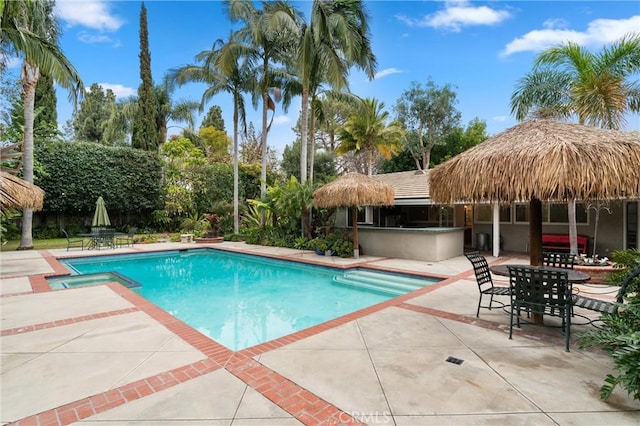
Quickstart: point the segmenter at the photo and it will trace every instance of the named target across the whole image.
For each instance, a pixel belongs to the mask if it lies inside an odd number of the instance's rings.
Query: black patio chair
[[[560,268],[569,269],[574,269],[574,265],[576,256],[577,255],[569,253],[547,252],[543,252],[543,256],[542,263],[544,266]]]
[[[512,339],[514,316],[518,328],[520,328],[520,313],[524,311],[534,314],[554,316],[562,318],[562,327],[565,337],[565,350],[569,352],[570,332],[572,308],[572,285],[568,280],[568,272],[559,270],[551,270],[545,267],[527,266],[508,266],[510,277],[511,299],[509,340]]]
[[[111,228],[101,229],[98,232],[98,236],[96,240],[96,248],[99,249],[104,246],[104,247],[115,248],[115,230]]]
[[[605,301],[598,299],[582,296],[578,294],[573,294],[573,306],[602,313],[613,314],[617,313],[619,308],[624,305],[624,297],[628,290],[630,284],[636,279],[640,279],[640,266],[630,271],[623,281],[617,294],[616,301],[614,302]]]
[[[135,233],[137,232],[137,228],[135,227],[130,227],[128,232],[126,236],[120,237],[116,237],[116,246],[121,247],[125,245],[128,247],[133,246]]]
[[[465,253],[465,257],[470,261],[473,267],[480,294],[477,309],[476,317],[479,317],[480,307],[491,310],[494,302],[493,298],[496,296],[510,296],[510,288],[508,287],[494,286],[488,264],[485,257],[475,250],[474,252]],[[482,305],[482,299],[485,294],[491,297],[488,305]],[[494,301],[501,306],[499,307],[503,307],[506,305],[500,301]]]
[[[70,248],[76,247],[80,247],[82,251],[83,249],[84,251],[84,239],[80,239],[76,238],[74,239],[70,238],[70,237],[66,230],[62,229],[61,230],[61,231],[66,239],[67,241],[67,250],[68,252]]]

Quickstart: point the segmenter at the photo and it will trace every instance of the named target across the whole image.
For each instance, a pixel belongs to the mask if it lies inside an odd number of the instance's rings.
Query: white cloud
[[[85,31],[80,31],[78,34],[78,39],[82,42],[87,44],[104,43],[112,43],[115,41],[107,35],[103,34],[95,34],[89,33]]]
[[[291,122],[291,120],[288,116],[284,115],[279,115],[281,116],[276,116],[273,121],[273,124],[278,125],[289,123]]]
[[[105,91],[108,89],[112,90],[116,97],[117,98],[125,98],[130,96],[136,94],[136,89],[124,86],[120,84],[102,83],[98,83],[103,89]]]
[[[538,52],[556,44],[571,42],[585,46],[602,46],[613,42],[628,34],[640,33],[640,14],[626,19],[615,20],[609,19],[597,19],[589,23],[586,30],[582,32],[566,29],[564,25],[557,25],[562,21],[549,20],[544,23],[545,29],[531,31],[507,44],[505,48],[499,55],[507,56],[515,53],[529,51]]]
[[[501,122],[505,122],[508,118],[508,116],[507,116],[501,115],[503,116],[495,116],[491,118],[495,121]]]
[[[76,26],[82,26],[101,31],[116,31],[123,25],[123,21],[119,18],[111,14],[106,1],[100,0],[60,0],[56,2],[56,13],[62,19],[71,27]]]
[[[374,79],[376,80],[392,74],[402,73],[403,71],[396,68],[387,68],[375,74]]]
[[[427,15],[421,19],[416,19],[403,16],[396,16],[396,18],[410,26],[441,28],[452,31],[459,32],[463,26],[493,25],[497,24],[511,17],[510,13],[504,10],[499,10],[486,6],[472,6],[466,1],[446,1],[445,8],[435,13]]]

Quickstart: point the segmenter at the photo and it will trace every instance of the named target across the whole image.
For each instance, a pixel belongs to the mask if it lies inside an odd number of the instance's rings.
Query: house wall
[[[600,256],[609,256],[612,251],[622,249],[624,242],[623,202],[613,202],[609,204],[611,213],[601,209],[598,225],[596,253]],[[529,236],[529,227],[527,223],[508,223],[500,222],[500,233],[503,239],[503,251],[528,252]],[[577,224],[577,234],[589,236],[588,254],[592,255],[593,251],[594,235],[596,235],[595,226],[595,213],[594,209],[588,209],[588,224]],[[476,248],[478,233],[489,233],[489,244],[492,240],[492,224],[474,222],[473,231],[474,235],[473,244]],[[543,224],[543,233],[552,233],[569,234],[568,224]]]

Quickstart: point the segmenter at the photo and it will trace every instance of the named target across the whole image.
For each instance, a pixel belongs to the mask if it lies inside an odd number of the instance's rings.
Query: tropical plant
[[[211,50],[202,51],[195,57],[198,64],[186,65],[170,72],[169,79],[176,84],[181,85],[191,82],[201,82],[209,85],[202,96],[201,108],[214,96],[222,92],[228,92],[233,97],[233,158],[234,180],[233,184],[234,192],[233,200],[234,210],[234,233],[239,233],[238,146],[238,127],[240,123],[244,132],[246,128],[245,101],[244,103],[243,93],[255,85],[253,75],[247,61],[242,61],[238,52],[230,47],[233,40],[233,33],[229,39],[229,43],[225,43],[221,38],[215,41]]]
[[[605,381],[600,390],[602,400],[609,398],[616,387],[621,386],[636,400],[640,400],[640,278],[637,278],[628,284],[624,298],[626,303],[614,314],[603,314],[601,318],[603,323],[602,327],[580,334],[579,339],[581,348],[596,346],[603,348],[612,358],[617,375],[610,374],[606,376]],[[620,285],[630,271],[640,266],[640,250],[635,249],[613,251],[611,256],[617,271],[609,275],[608,282],[614,285]]]
[[[235,34],[234,38],[227,43],[228,52],[221,64],[223,72],[227,73],[231,69],[236,68],[238,59],[246,60],[250,69],[249,73],[255,77],[251,91],[253,104],[255,108],[262,102],[262,126],[260,136],[260,144],[262,160],[261,189],[261,198],[266,197],[267,167],[267,136],[271,124],[268,124],[268,111],[273,111],[275,116],[275,102],[281,101],[281,88],[285,85],[288,74],[285,67],[276,68],[273,64],[283,64],[287,62],[292,49],[292,41],[299,30],[300,13],[285,1],[280,0],[263,3],[262,9],[257,10],[251,0],[227,0],[228,13],[233,23],[241,21],[244,25]],[[288,106],[285,102],[284,109]]]
[[[349,69],[353,64],[364,70],[370,80],[375,76],[376,60],[371,48],[368,18],[362,1],[330,1],[314,0],[311,10],[310,24],[302,24],[294,64],[295,73],[301,86],[301,117],[300,183],[305,184],[307,177],[307,151],[310,121],[313,130],[313,113],[309,121],[310,102],[313,105],[321,85],[326,82],[336,91],[348,86],[347,77]],[[314,150],[312,136],[312,155]]]
[[[58,45],[59,26],[53,11],[55,1],[47,0],[38,1],[32,0],[16,0],[12,1],[2,1],[0,28],[0,69],[4,69],[6,59],[16,55],[23,58],[21,81],[23,89],[24,111],[23,168],[23,179],[33,184],[34,160],[33,156],[34,142],[34,107],[36,86],[41,72],[46,73],[59,85],[69,92],[70,100],[75,104],[76,99],[84,90],[83,84],[76,70],[64,55]],[[25,208],[23,215],[20,249],[33,249],[32,229],[33,211]]]
[[[363,100],[361,108],[356,112],[351,114],[339,132],[340,143],[336,150],[338,156],[352,151],[356,154],[364,153],[366,157],[367,171],[368,175],[373,175],[373,169],[374,157],[377,152],[389,159],[401,151],[404,132],[400,123],[395,122],[387,124],[388,112],[384,111],[384,103],[368,98]]]
[[[549,48],[540,53],[534,63],[534,70],[518,81],[516,88],[511,97],[511,112],[520,122],[530,116],[546,117],[566,120],[576,116],[579,123],[612,129],[619,129],[625,122],[625,114],[630,111],[636,112],[640,111],[640,88],[637,82],[629,78],[640,71],[640,35],[630,35],[621,38],[609,47],[596,54],[573,42],[569,42]],[[569,229],[571,253],[577,254],[577,236],[575,200],[569,200]]]

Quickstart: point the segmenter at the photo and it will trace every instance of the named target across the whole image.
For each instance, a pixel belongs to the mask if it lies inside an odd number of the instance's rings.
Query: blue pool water
[[[64,264],[78,275],[114,271],[142,284],[133,290],[171,314],[230,349],[239,350],[289,334],[383,301],[416,288],[399,285],[400,289],[380,290],[372,285],[373,278],[364,277],[365,284],[357,286],[334,280],[344,276],[344,271],[215,250],[200,249],[152,254],[110,256],[64,260]],[[424,286],[439,281],[436,279],[420,279],[417,285]]]

